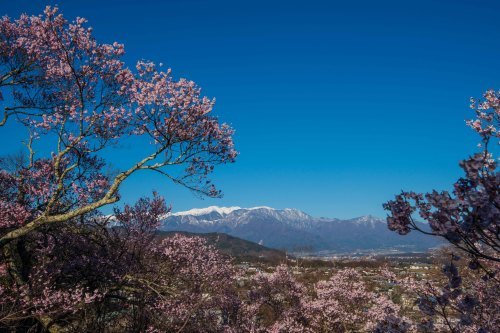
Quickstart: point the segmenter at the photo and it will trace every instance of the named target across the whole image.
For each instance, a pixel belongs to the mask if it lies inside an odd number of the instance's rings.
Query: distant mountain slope
[[[169,214],[164,217],[161,229],[165,231],[183,231],[195,233],[224,233],[272,248],[293,251],[321,251],[344,252],[363,250],[401,249],[403,251],[423,251],[440,244],[439,239],[417,233],[401,236],[389,230],[384,220],[371,216],[367,216],[346,220],[331,218],[315,218],[301,211],[294,209],[275,209],[268,207],[243,208],[237,207],[212,207]]]
[[[159,232],[159,237],[168,237],[179,232],[186,235],[193,235],[202,237],[207,240],[207,243],[216,247],[221,252],[239,261],[247,261],[251,262],[255,261],[264,262],[268,262],[274,264],[278,264],[286,261],[286,253],[279,250],[266,247],[253,242],[222,233],[209,233],[197,234],[186,232],[173,231],[167,232]]]

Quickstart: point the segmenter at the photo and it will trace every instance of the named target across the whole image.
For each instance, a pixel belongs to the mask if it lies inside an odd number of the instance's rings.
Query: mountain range
[[[288,250],[294,252],[316,252],[349,253],[360,251],[372,251],[397,250],[402,252],[425,251],[441,244],[440,239],[414,232],[402,237],[388,229],[385,220],[368,215],[350,219],[324,218],[316,218],[296,209],[276,209],[264,206],[251,208],[210,206],[210,207],[166,214],[162,220],[161,231],[181,231],[195,233],[223,233],[272,248]],[[422,224],[423,229],[427,226]]]

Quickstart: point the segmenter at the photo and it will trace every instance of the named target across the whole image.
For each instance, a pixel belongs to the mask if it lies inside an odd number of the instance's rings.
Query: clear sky
[[[175,211],[211,205],[248,207],[264,205],[280,208],[298,208],[312,215],[344,218],[368,214],[386,216],[380,205],[402,189],[424,191],[448,188],[461,173],[457,162],[475,150],[476,138],[463,122],[473,114],[468,108],[470,96],[479,96],[488,88],[500,89],[500,19],[500,2],[495,0],[341,1],[259,1],[193,1],[187,0],[165,1],[112,1],[104,0],[68,1],[0,0],[0,12],[16,18],[20,13],[39,14],[46,4],[57,4],[67,18],[86,17],[100,42],[124,42],[130,66],[138,59],[154,60],[172,68],[175,77],[185,77],[197,82],[207,96],[218,98],[214,113],[236,129],[236,147],[241,153],[236,163],[216,169],[213,180],[226,193],[223,199],[199,199],[188,191],[153,175],[142,174],[129,180],[122,191],[124,201],[131,202],[155,189],[164,195]],[[0,129],[0,155],[18,150],[18,134],[12,129]],[[142,148],[127,143],[116,156],[125,164]]]

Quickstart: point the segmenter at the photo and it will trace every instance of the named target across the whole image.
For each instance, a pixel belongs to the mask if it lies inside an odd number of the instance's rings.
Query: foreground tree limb
[[[159,282],[147,275],[140,275],[141,269],[157,270],[146,253],[154,248],[156,256],[161,257],[161,251],[151,244],[153,232],[147,227],[147,234],[130,225],[117,231],[111,228],[110,219],[99,215],[98,209],[120,200],[120,187],[131,175],[144,170],[159,172],[166,180],[181,185],[198,194],[214,197],[222,195],[208,178],[216,165],[233,162],[237,155],[232,142],[233,130],[212,115],[214,100],[204,97],[194,82],[183,79],[174,80],[169,70],[163,71],[151,62],[139,61],[132,69],[123,62],[124,46],[118,43],[104,44],[96,41],[85,19],[66,20],[55,8],[47,7],[41,16],[23,16],[15,20],[6,17],[0,18],[0,102],[4,111],[0,121],[0,129],[7,124],[26,130],[26,158],[17,159],[7,168],[0,157],[0,251],[0,331],[3,320],[28,325],[40,325],[50,332],[65,332],[69,329],[80,331],[82,325],[92,331],[102,331],[102,322],[85,317],[90,308],[98,313],[98,306],[110,306],[109,313],[114,313],[113,302],[122,301],[137,313],[143,293]],[[128,169],[108,172],[113,161],[106,158],[107,152],[126,140],[143,146],[144,157],[136,161]],[[149,203],[141,201],[141,221],[134,221],[138,226],[158,221],[160,214],[166,213],[163,201],[155,197],[150,211],[142,210]],[[2,303],[15,310],[14,315],[9,310],[2,319]],[[145,330],[146,319],[137,320],[138,329]],[[124,316],[133,326],[135,318],[128,312]],[[166,281],[160,290],[165,293],[171,287]],[[123,267],[113,265],[110,254]],[[123,224],[127,220],[122,213]]]
[[[3,103],[8,103],[1,124],[11,121],[27,128],[30,135],[28,146],[30,162],[9,175],[16,181],[8,190],[17,192],[17,202],[8,198],[0,198],[5,217],[0,217],[0,247],[45,225],[68,221],[118,201],[120,185],[132,174],[139,170],[150,170],[159,172],[174,182],[202,195],[220,196],[220,192],[206,178],[216,164],[232,162],[236,156],[232,141],[232,129],[225,125],[220,125],[215,117],[211,116],[214,101],[200,95],[200,90],[193,82],[182,79],[175,82],[168,71],[159,71],[153,63],[139,61],[134,70],[127,68],[121,59],[124,53],[123,44],[100,44],[93,38],[91,29],[85,27],[86,20],[80,18],[70,23],[55,8],[47,7],[42,16],[25,16],[13,21],[8,18],[0,19],[0,89]],[[99,153],[126,139],[149,140],[152,153],[112,179],[106,176],[102,170],[108,163]],[[56,153],[51,156],[37,156],[35,147],[50,141],[57,137]]]

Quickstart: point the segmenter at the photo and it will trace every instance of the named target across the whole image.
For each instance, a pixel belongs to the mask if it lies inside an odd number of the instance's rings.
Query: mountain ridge
[[[276,209],[265,206],[242,208],[238,206],[226,207],[211,206],[204,208],[197,208],[186,211],[166,214],[162,220],[161,230],[168,231],[182,231],[198,233],[224,233],[276,249],[285,249],[289,251],[308,251],[313,252],[322,251],[343,252],[361,249],[366,250],[370,249],[377,250],[383,249],[404,248],[405,250],[424,251],[440,245],[440,241],[434,238],[417,233],[411,233],[404,237],[388,230],[385,220],[371,215],[365,215],[349,219],[328,218],[324,217],[317,218],[294,208]]]

